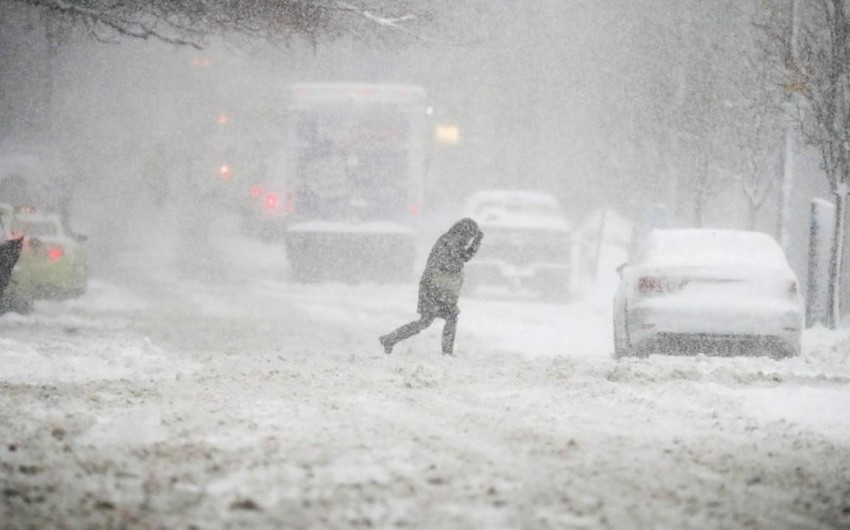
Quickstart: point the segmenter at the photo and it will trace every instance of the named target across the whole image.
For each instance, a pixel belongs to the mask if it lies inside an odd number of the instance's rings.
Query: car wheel
[[[784,359],[789,358],[796,357],[800,356],[801,350],[801,345],[799,341],[793,345],[785,345],[776,349],[771,357],[775,359]]]
[[[5,312],[13,312],[25,315],[32,314],[34,306],[34,301],[32,297],[12,296],[10,297],[3,297],[2,302],[0,302],[0,311]]]
[[[635,355],[637,353],[629,346],[628,325],[628,306],[627,302],[623,309],[622,330],[622,334],[618,333],[617,319],[614,317],[614,336],[615,358],[618,358]]]
[[[637,356],[634,350],[626,345],[625,341],[621,339],[617,339],[615,334],[615,358],[632,357]]]
[[[19,313],[25,315],[31,314],[34,310],[34,300],[31,298],[27,298],[25,299],[21,299],[19,305],[16,310]]]
[[[618,359],[624,357],[629,356],[631,352],[627,345],[627,338],[619,334],[617,330],[617,324],[615,320],[614,327],[613,337],[614,341],[614,357]]]

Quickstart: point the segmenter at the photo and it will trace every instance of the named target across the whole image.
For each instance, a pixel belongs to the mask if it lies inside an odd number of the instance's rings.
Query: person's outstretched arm
[[[481,244],[483,237],[483,232],[479,230],[474,237],[469,245],[464,251],[463,258],[465,262],[469,261],[477,252]]]

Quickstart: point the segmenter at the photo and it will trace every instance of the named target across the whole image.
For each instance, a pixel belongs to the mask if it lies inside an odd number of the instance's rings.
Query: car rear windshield
[[[697,267],[714,266],[767,267],[771,268],[784,267],[787,262],[783,252],[776,242],[767,235],[753,232],[682,230],[651,233],[641,256],[641,261],[656,266],[693,266]]]

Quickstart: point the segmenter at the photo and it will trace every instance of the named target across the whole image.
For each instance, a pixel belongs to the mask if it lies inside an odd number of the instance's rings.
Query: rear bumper
[[[57,265],[53,267],[36,266],[31,268],[23,268],[15,270],[5,293],[9,296],[14,296],[39,299],[64,298],[81,294],[87,289],[87,273],[84,267],[76,266]]]
[[[676,307],[648,304],[628,310],[626,323],[630,346],[639,350],[674,351],[705,351],[709,353],[734,353],[744,349],[781,351],[785,354],[797,354],[800,348],[802,321],[802,311],[791,304],[775,304],[766,303],[743,306]]]

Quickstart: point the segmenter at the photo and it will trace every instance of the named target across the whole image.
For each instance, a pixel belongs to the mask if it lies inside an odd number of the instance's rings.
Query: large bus
[[[426,96],[423,87],[403,85],[327,83],[323,84],[296,84],[291,87],[287,177],[289,190],[286,238],[287,255],[293,277],[302,281],[332,280],[347,281],[408,281],[414,267],[418,218],[422,205],[426,135]]]

